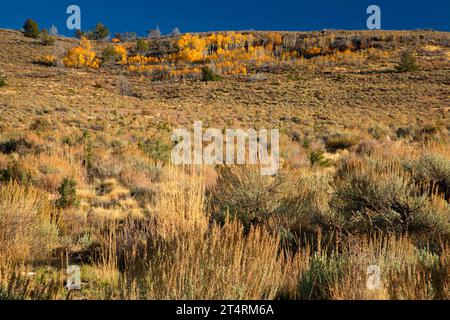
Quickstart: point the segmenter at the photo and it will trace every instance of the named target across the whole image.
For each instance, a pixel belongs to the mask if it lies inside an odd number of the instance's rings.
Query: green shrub
[[[211,195],[211,204],[217,220],[222,221],[228,214],[233,218],[237,218],[243,225],[247,232],[252,225],[256,225],[262,223],[272,217],[280,207],[283,190],[286,186],[285,180],[279,175],[274,177],[262,176],[258,166],[240,166],[230,167],[227,166],[219,168],[217,186]]]
[[[351,147],[356,145],[358,142],[358,138],[347,135],[335,135],[325,139],[325,147],[327,152],[333,153],[339,150],[347,149]]]
[[[314,150],[316,151],[312,151],[309,155],[309,159],[312,166],[329,167],[333,165],[333,162],[329,159],[327,159],[324,155],[324,151],[322,150]]]
[[[0,300],[54,300],[58,299],[58,295],[63,285],[62,280],[53,274],[40,276],[36,279],[32,279],[17,268],[17,270],[9,271],[5,272],[4,270],[0,271]]]
[[[399,138],[404,138],[411,137],[413,135],[413,131],[412,128],[408,127],[398,127],[396,131],[396,136]]]
[[[95,28],[90,34],[90,38],[93,40],[102,40],[108,37],[110,33],[109,34],[109,29],[101,23],[98,23]]]
[[[150,47],[149,48],[149,44],[146,40],[142,39],[138,39],[136,42],[136,51],[142,54],[148,51]]]
[[[299,298],[306,300],[327,300],[332,298],[332,290],[337,287],[338,287],[344,276],[345,267],[347,263],[345,255],[333,253],[330,255],[315,253],[313,257],[309,268],[300,278],[298,288],[299,286]]]
[[[13,161],[5,168],[7,169],[0,169],[0,181],[8,182],[10,181],[14,181],[18,182],[22,185],[27,186],[32,185],[33,181],[33,174],[27,170],[23,168],[19,162],[17,161]]]
[[[421,193],[408,174],[396,166],[376,159],[359,159],[352,158],[342,161],[334,177],[332,184],[333,192],[330,202],[330,206],[335,214],[333,222],[338,226],[351,232],[363,233],[378,230],[426,232],[434,231],[447,234],[449,230],[450,207],[446,205],[439,205],[430,200],[427,194]]]
[[[4,141],[0,142],[0,153],[8,154],[15,153],[22,155],[30,153],[37,154],[41,153],[44,149],[42,145],[37,144],[22,137],[23,138],[14,138]]]
[[[86,37],[88,37],[88,39],[90,35],[83,31],[79,29],[77,29],[74,34],[75,38],[80,39]]]
[[[278,207],[273,211],[273,221],[276,226],[280,226],[281,235],[283,238],[283,233],[292,234],[298,236],[304,235],[305,233],[316,235],[318,228],[327,226],[326,222],[329,209],[328,203],[329,193],[329,180],[327,176],[318,174],[310,176],[301,176],[285,182],[284,188],[280,191]]]
[[[121,59],[121,54],[118,52],[117,51],[113,45],[109,45],[103,50],[102,55],[103,61],[103,65],[110,65],[114,64]]]
[[[39,27],[37,23],[33,20],[32,19],[28,19],[24,24],[23,29],[24,30],[23,32],[26,37],[37,39],[39,35]]]
[[[395,67],[398,72],[412,72],[418,70],[418,65],[416,59],[412,50],[405,50],[401,55],[399,64]]]
[[[227,216],[239,220],[243,225],[246,232],[253,226],[270,223],[283,239],[287,235],[293,235],[303,229],[310,229],[320,222],[321,215],[327,208],[327,197],[328,181],[318,176],[293,176],[281,174],[274,176],[261,176],[259,166],[224,166],[218,168],[217,186],[209,192],[209,201],[214,218],[219,222],[223,222]]]
[[[30,124],[30,128],[31,130],[40,131],[50,130],[52,127],[52,123],[48,119],[44,117],[39,117],[41,118],[37,118]]]
[[[439,266],[439,255],[430,251],[426,249],[422,248],[423,249],[418,249],[418,262],[423,266],[429,268],[433,268],[437,266]]]
[[[412,173],[415,180],[419,185],[430,184],[434,185],[440,193],[444,194],[446,199],[450,199],[450,160],[447,159],[439,155],[427,155],[420,158],[419,160],[407,163],[405,163],[405,168]]]
[[[79,202],[76,191],[76,184],[77,186],[76,180],[69,178],[65,178],[62,182],[58,189],[58,192],[60,196],[58,200],[56,202],[56,207],[61,208],[67,208],[74,207],[78,206]]]
[[[0,74],[0,87],[2,87],[6,86],[6,78],[1,72]]]
[[[159,139],[154,139],[156,140],[146,140],[142,142],[140,142],[138,146],[144,151],[144,153],[154,160],[159,161],[161,161],[165,163],[169,161],[170,160],[171,150],[171,146],[165,143]]]
[[[367,130],[370,135],[375,139],[381,139],[382,137],[387,135],[387,134],[386,130],[378,126],[374,126],[376,127],[371,127]]]
[[[413,139],[416,141],[427,141],[431,140],[435,137],[438,132],[438,128],[432,124],[428,124],[416,130],[415,135],[414,133]]]
[[[39,36],[42,44],[46,46],[50,46],[54,45],[56,41],[56,37],[50,35],[46,29],[43,29],[40,34]]]
[[[207,67],[203,67],[202,70],[202,81],[207,81],[205,82],[213,81],[217,81],[221,80],[221,76],[215,73],[211,69]]]

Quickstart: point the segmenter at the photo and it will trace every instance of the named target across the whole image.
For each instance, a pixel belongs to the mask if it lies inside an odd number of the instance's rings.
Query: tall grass
[[[8,258],[11,257],[18,261],[26,259],[45,258],[57,244],[58,231],[56,225],[52,223],[53,207],[47,195],[32,187],[26,187],[14,182],[10,182],[0,186],[0,257]]]
[[[93,181],[93,186],[80,194],[83,203],[80,209],[65,210],[56,227],[53,221],[55,206],[49,195],[29,185],[12,182],[0,184],[0,251],[4,259],[0,261],[0,298],[19,299],[180,299],[446,299],[449,291],[449,262],[448,231],[450,211],[441,179],[446,168],[421,154],[398,149],[398,158],[384,159],[377,150],[372,153],[352,154],[338,159],[336,169],[326,171],[321,168],[283,168],[278,176],[264,177],[250,167],[223,168],[218,170],[216,182],[210,168],[164,166],[154,183],[155,194],[138,216],[114,216],[111,210],[117,210],[124,200],[113,196],[119,193],[130,197],[130,192],[114,179]],[[38,258],[56,258],[60,252],[68,259],[62,265],[82,264],[83,290],[67,295],[63,285],[62,272],[51,272],[49,277],[27,277],[27,268],[19,263],[26,262],[36,269]],[[367,267],[377,265],[381,271],[381,286],[373,291],[367,287]],[[96,215],[101,208],[105,212],[100,221]]]

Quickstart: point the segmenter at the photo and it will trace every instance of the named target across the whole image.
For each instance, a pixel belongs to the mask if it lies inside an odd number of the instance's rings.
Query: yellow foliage
[[[268,34],[268,42],[275,46],[282,44],[282,38],[281,34],[280,34],[276,32],[272,32]]]
[[[56,64],[56,57],[52,55],[44,55],[42,58],[42,63],[43,63],[48,66],[55,66]]]
[[[140,66],[151,64],[159,63],[161,62],[159,58],[153,57],[148,57],[140,55],[135,55],[137,56],[128,57],[128,59],[127,61],[129,66],[133,65]]]
[[[249,65],[259,65],[266,62],[287,61],[291,62],[301,58],[297,51],[287,51],[282,48],[283,38],[279,32],[271,32],[264,35],[264,40],[250,33],[228,32],[220,32],[207,35],[193,34],[186,33],[172,42],[179,51],[161,57],[149,57],[141,55],[127,56],[127,44],[115,44],[114,49],[120,58],[120,64],[127,66],[128,72],[151,74],[160,77],[178,78],[188,76],[196,76],[202,73],[200,64],[212,64],[220,74],[230,75],[239,74],[246,74]],[[63,61],[67,67],[84,67],[99,68],[99,63],[88,39],[82,39],[79,46],[70,49]],[[312,57],[324,54],[320,47],[310,47],[304,54]],[[121,39],[113,38],[112,43],[119,43]]]
[[[114,45],[114,50],[119,54],[121,58],[120,60],[120,64],[127,64],[128,60],[127,50],[124,46],[120,45],[116,45],[115,47]]]
[[[198,62],[202,60],[206,54],[205,49],[206,51],[206,39],[187,33],[182,36],[177,42],[177,46],[179,47],[180,51],[178,55],[179,59],[190,62]]]
[[[66,67],[80,68],[83,67],[93,68],[95,69],[99,68],[99,63],[96,57],[96,53],[93,51],[89,40],[85,38],[82,38],[79,46],[71,48],[63,59],[63,62]]]
[[[312,48],[308,48],[305,52],[305,55],[310,56],[316,56],[321,54],[322,53],[322,49],[317,47],[310,47]]]

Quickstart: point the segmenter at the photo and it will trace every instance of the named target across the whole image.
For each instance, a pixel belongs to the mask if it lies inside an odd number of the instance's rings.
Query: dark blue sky
[[[279,0],[275,1],[257,0],[234,0],[222,1],[200,0],[181,1],[175,0],[126,0],[122,1],[90,0],[74,0],[70,1],[52,0],[0,0],[1,5],[0,16],[0,28],[20,29],[25,19],[32,17],[38,22],[41,28],[47,28],[55,24],[61,34],[74,35],[66,27],[66,9],[68,5],[75,4],[81,6],[82,16],[82,30],[92,29],[95,24],[100,21],[107,25],[112,32],[132,31],[144,36],[146,30],[155,28],[158,24],[163,33],[170,32],[176,25],[183,32],[219,30],[240,30],[244,29],[267,30],[317,30],[326,28],[343,29],[366,29],[367,10],[368,5],[375,4],[381,6],[382,18],[382,29],[405,29],[428,28],[450,31],[450,0],[394,0],[307,0]]]

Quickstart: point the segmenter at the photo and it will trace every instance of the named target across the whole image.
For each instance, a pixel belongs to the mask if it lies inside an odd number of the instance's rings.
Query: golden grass
[[[376,48],[326,51],[335,33],[287,33],[287,46],[301,45],[300,50],[320,54],[310,59],[284,54],[263,64],[247,64],[249,75],[224,76],[222,80],[208,83],[185,79],[178,81],[150,81],[144,76],[116,74],[114,69],[77,70],[33,64],[43,54],[57,54],[49,46],[37,51],[35,44],[18,33],[0,30],[0,70],[8,76],[8,86],[0,89],[0,289],[8,292],[0,298],[36,299],[41,298],[65,299],[68,292],[62,288],[65,265],[80,263],[83,283],[82,291],[68,295],[72,299],[443,299],[449,296],[449,255],[448,242],[449,200],[446,196],[446,162],[450,159],[448,98],[448,61],[440,50],[448,33],[380,32],[340,32],[339,37],[381,37]],[[260,177],[259,171],[243,166],[226,170],[222,167],[175,167],[153,157],[139,145],[144,141],[158,141],[171,148],[170,130],[179,127],[191,128],[194,120],[202,120],[205,127],[226,128],[279,128],[281,136],[281,170],[275,177]],[[429,40],[420,44],[417,59],[421,67],[416,73],[398,73],[393,71],[402,50],[415,43],[417,35]],[[56,210],[57,189],[64,178],[74,178],[79,206]],[[388,228],[374,219],[392,212],[396,213],[419,212],[413,229],[410,222],[391,220]],[[381,289],[371,291],[366,287],[367,267],[374,264],[381,268]],[[331,200],[345,191],[345,196],[347,210],[338,210]],[[126,96],[120,89],[123,77],[138,95]],[[77,44],[71,39],[57,39],[62,51]],[[41,283],[37,277],[28,277],[29,270],[52,275]],[[364,223],[350,228],[348,219],[356,216]],[[344,161],[354,164],[342,175]],[[101,51],[103,44],[93,43],[93,50]],[[374,188],[356,188],[362,182]],[[439,156],[435,163],[428,156]],[[262,39],[267,35],[255,32]]]
[[[163,239],[170,239],[184,233],[204,233],[208,226],[208,218],[204,211],[205,199],[204,194],[205,190],[202,176],[192,168],[190,174],[186,172],[183,168],[173,167],[164,171],[162,180],[160,186],[160,192],[153,215],[157,232]]]
[[[272,299],[276,297],[280,285],[283,281],[284,276],[281,260],[278,256],[278,248],[279,240],[260,228],[254,229],[244,238],[243,227],[237,222],[227,222],[223,227],[214,226],[206,233],[196,232],[187,236],[182,236],[165,244],[157,245],[157,255],[150,262],[150,272],[146,280],[151,290],[146,298],[155,299]]]
[[[18,261],[36,258],[45,258],[56,245],[57,241],[57,231],[56,227],[52,222],[52,217],[54,210],[51,203],[46,195],[35,188],[22,186],[15,182],[11,182],[6,184],[0,185],[0,258],[5,259],[11,258]]]

